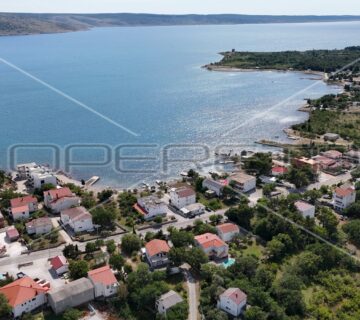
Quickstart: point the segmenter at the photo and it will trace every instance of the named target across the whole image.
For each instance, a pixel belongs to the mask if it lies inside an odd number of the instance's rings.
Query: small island
[[[331,73],[341,69],[360,58],[360,46],[352,46],[344,49],[324,50],[292,51],[270,52],[239,52],[234,50],[227,52],[222,52],[223,58],[220,62],[212,63],[205,66],[208,70],[217,70],[221,71],[226,69],[255,70],[304,71]],[[360,60],[354,64],[345,69],[350,70],[357,73],[360,69]]]

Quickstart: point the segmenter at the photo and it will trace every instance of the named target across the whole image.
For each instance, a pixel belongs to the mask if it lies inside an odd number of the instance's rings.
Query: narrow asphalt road
[[[191,272],[186,272],[186,276],[188,289],[188,295],[189,313],[188,320],[197,320],[198,318],[198,309],[199,297],[197,296],[197,292],[196,288],[197,284],[196,281],[190,273]]]

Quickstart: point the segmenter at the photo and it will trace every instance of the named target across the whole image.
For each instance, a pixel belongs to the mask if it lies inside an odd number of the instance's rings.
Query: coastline
[[[267,71],[272,72],[289,73],[287,72],[295,73],[299,73],[309,75],[314,75],[319,76],[322,78],[312,79],[310,80],[319,81],[321,80],[327,82],[327,78],[326,73],[320,71],[306,70],[299,70],[285,69],[265,68],[267,69],[261,68],[240,68],[225,66],[207,64],[201,67],[208,70],[208,71],[223,72],[265,72]]]
[[[238,68],[234,67],[224,66],[213,64],[208,64],[201,67],[209,71],[220,72],[265,72],[267,71],[272,72],[289,73],[287,72],[296,73],[300,73],[304,75],[313,75],[320,76],[320,78],[313,78],[309,80],[322,81],[328,85],[332,84],[341,87],[341,93],[344,91],[343,82],[329,82],[328,79],[327,74],[323,72],[310,70],[277,69],[271,68],[266,69],[262,68]],[[288,127],[283,129],[283,131],[286,135],[288,139],[293,141],[288,143],[284,142],[280,142],[264,139],[259,140],[254,142],[257,144],[273,147],[282,148],[290,148],[309,143],[308,139],[304,138],[298,133],[291,128],[293,127]],[[299,112],[303,112],[308,113],[310,118],[311,107],[307,104],[309,103],[305,103],[297,109]],[[296,124],[301,124],[305,122],[300,122]]]

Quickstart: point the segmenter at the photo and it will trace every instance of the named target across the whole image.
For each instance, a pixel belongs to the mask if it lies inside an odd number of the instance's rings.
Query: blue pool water
[[[233,258],[228,258],[227,260],[222,263],[222,265],[226,268],[227,268],[234,264],[235,263],[235,259]]]

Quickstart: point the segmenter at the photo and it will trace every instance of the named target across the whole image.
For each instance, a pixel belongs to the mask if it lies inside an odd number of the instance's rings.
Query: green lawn
[[[253,255],[259,258],[261,258],[265,249],[264,247],[258,244],[256,244],[256,241],[253,241],[252,245],[246,247],[248,248],[241,250],[241,251],[245,257],[246,256]]]

